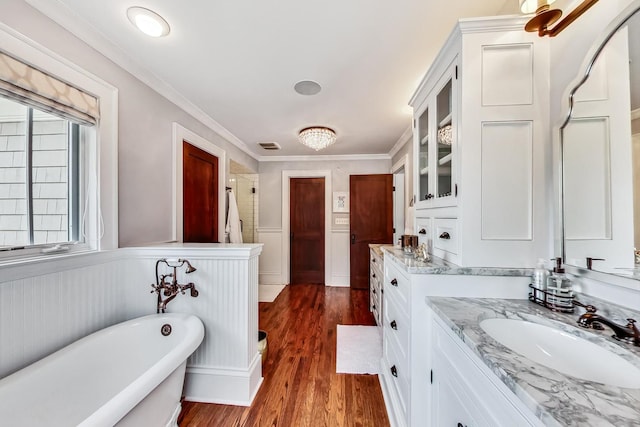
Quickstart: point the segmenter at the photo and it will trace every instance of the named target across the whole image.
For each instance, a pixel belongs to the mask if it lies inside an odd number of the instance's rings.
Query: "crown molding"
[[[342,155],[320,155],[288,156],[262,156],[257,160],[260,162],[276,162],[307,161],[343,161],[366,160],[389,160],[393,157],[388,153],[386,154],[364,154]]]
[[[406,130],[402,134],[388,153],[391,158],[393,158],[406,143],[412,140],[413,134],[412,130],[412,126],[408,126]]]
[[[232,144],[258,161],[260,156],[250,150],[247,144],[241,140],[210,116],[190,101],[170,85],[129,56],[124,53],[119,47],[92,27],[84,20],[65,5],[56,0],[24,0],[30,5],[44,15],[58,24],[91,47],[161,95],[179,107]]]

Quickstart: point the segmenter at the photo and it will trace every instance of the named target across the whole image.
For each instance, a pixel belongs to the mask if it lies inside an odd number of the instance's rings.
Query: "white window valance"
[[[99,103],[97,98],[55,77],[17,59],[3,52],[0,52],[0,95],[69,120],[87,125],[94,125],[98,123],[99,117]]]

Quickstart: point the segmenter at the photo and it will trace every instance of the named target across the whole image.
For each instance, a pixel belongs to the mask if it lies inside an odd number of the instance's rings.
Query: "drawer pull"
[[[376,260],[375,257],[374,259],[373,257],[372,262],[374,262],[375,264]]]
[[[377,309],[376,308],[375,303],[372,307],[373,310]]]
[[[373,294],[376,294],[376,289],[374,289],[372,290]]]
[[[426,234],[426,230],[427,229],[423,228],[419,231],[419,234]]]
[[[395,279],[392,279],[390,283],[392,283],[390,284],[397,287],[398,285],[397,279],[393,278]]]
[[[374,279],[376,277],[375,273],[373,273],[372,276]]]
[[[443,232],[439,237],[440,239],[444,239],[449,240],[451,237],[449,233],[447,232]]]
[[[395,320],[394,320],[390,322],[390,327],[395,330],[397,330],[397,324]]]
[[[397,369],[395,365],[393,365],[390,369],[391,373],[394,377],[398,377],[397,370]]]

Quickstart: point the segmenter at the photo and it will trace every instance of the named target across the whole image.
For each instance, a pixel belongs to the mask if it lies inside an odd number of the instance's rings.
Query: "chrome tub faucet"
[[[184,295],[188,289],[191,297],[196,297],[200,294],[192,281],[184,285],[178,283],[177,274],[177,269],[186,265],[185,275],[192,273],[196,270],[187,259],[179,259],[176,261],[170,261],[164,258],[157,260],[155,268],[156,276],[156,283],[151,285],[152,289],[151,293],[157,293],[157,313],[165,313],[167,305],[172,300],[180,293]],[[172,269],[172,273],[159,275],[159,264],[164,264]]]

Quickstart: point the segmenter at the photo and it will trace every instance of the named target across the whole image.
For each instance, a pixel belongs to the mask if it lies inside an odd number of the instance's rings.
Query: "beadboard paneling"
[[[127,315],[125,307],[122,303],[123,283],[120,279],[120,270],[117,260],[86,267],[52,273],[0,283],[0,378],[5,376],[43,357],[90,333],[126,319]],[[100,255],[96,254],[95,259],[99,262]]]

